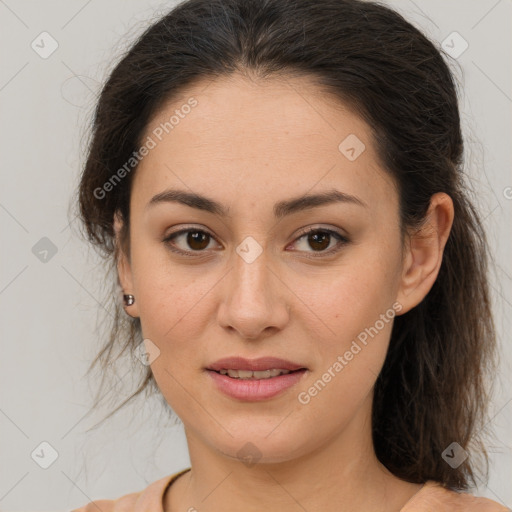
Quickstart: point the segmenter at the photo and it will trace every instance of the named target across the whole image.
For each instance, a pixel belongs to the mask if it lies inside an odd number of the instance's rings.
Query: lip
[[[271,357],[268,356],[250,360],[237,356],[235,357],[229,357],[221,359],[213,363],[206,368],[208,370],[213,370],[217,372],[223,369],[245,370],[252,371],[262,371],[270,369],[280,369],[293,371],[307,368],[303,365],[279,358]]]
[[[218,390],[233,398],[244,401],[254,402],[266,400],[276,396],[295,385],[308,373],[308,369],[302,368],[287,374],[265,379],[240,379],[232,378],[227,375],[223,375],[211,369],[207,370],[207,373],[213,381]]]

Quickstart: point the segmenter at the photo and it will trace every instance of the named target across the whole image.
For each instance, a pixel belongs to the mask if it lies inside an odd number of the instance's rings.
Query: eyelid
[[[203,232],[207,234],[213,238],[216,239],[215,235],[214,235],[206,228],[201,226],[195,225],[183,225],[177,230],[166,234],[164,238],[167,239],[171,238],[171,237],[191,231]]]
[[[342,234],[339,229],[340,228],[327,227],[320,225],[314,225],[310,226],[307,226],[299,230],[297,237],[299,238],[312,232],[326,232],[337,235],[341,238],[348,239],[346,235]]]

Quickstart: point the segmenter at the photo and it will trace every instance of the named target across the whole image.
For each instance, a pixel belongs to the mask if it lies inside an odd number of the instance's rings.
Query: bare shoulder
[[[165,491],[174,480],[182,474],[190,470],[190,467],[173,475],[164,477],[151,483],[148,487],[140,491],[127,494],[117,499],[111,500],[96,500],[87,504],[80,508],[70,511],[73,512],[142,512],[148,510],[155,512],[163,512],[162,506],[162,502]]]
[[[439,512],[509,512],[510,510],[497,502],[486,498],[477,497],[467,493],[456,492],[445,488],[433,481],[429,481],[425,485],[406,505],[401,512],[423,512],[435,510]]]
[[[70,512],[91,512],[100,510],[103,512],[113,512],[115,500],[97,500],[87,504],[82,507],[73,510]]]
[[[85,505],[85,506],[73,510],[70,512],[99,512],[97,511],[106,512],[132,512],[141,494],[140,492],[135,492],[114,500],[96,500]]]

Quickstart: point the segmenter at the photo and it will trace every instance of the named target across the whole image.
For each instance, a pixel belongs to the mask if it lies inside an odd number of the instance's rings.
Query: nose
[[[254,261],[249,262],[235,253],[233,266],[224,280],[224,286],[221,291],[222,297],[218,310],[218,323],[224,328],[238,333],[241,338],[254,340],[269,336],[283,329],[289,320],[289,306],[287,302],[290,292],[271,265],[264,250]]]

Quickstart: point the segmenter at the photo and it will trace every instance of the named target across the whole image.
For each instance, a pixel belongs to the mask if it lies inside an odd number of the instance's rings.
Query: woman
[[[184,425],[192,466],[123,498],[93,502],[78,510],[227,511],[355,511],[506,510],[498,503],[461,492],[476,484],[480,436],[488,396],[483,381],[492,366],[495,340],[486,271],[487,248],[478,215],[465,192],[462,162],[463,145],[455,86],[449,68],[434,45],[396,12],[381,5],[359,0],[188,0],[150,27],[114,69],[99,98],[90,149],[79,190],[80,211],[89,240],[99,246],[115,267],[130,327],[129,348],[146,364],[147,373],[137,393],[155,385]],[[119,333],[118,324],[99,358],[107,368]]]

